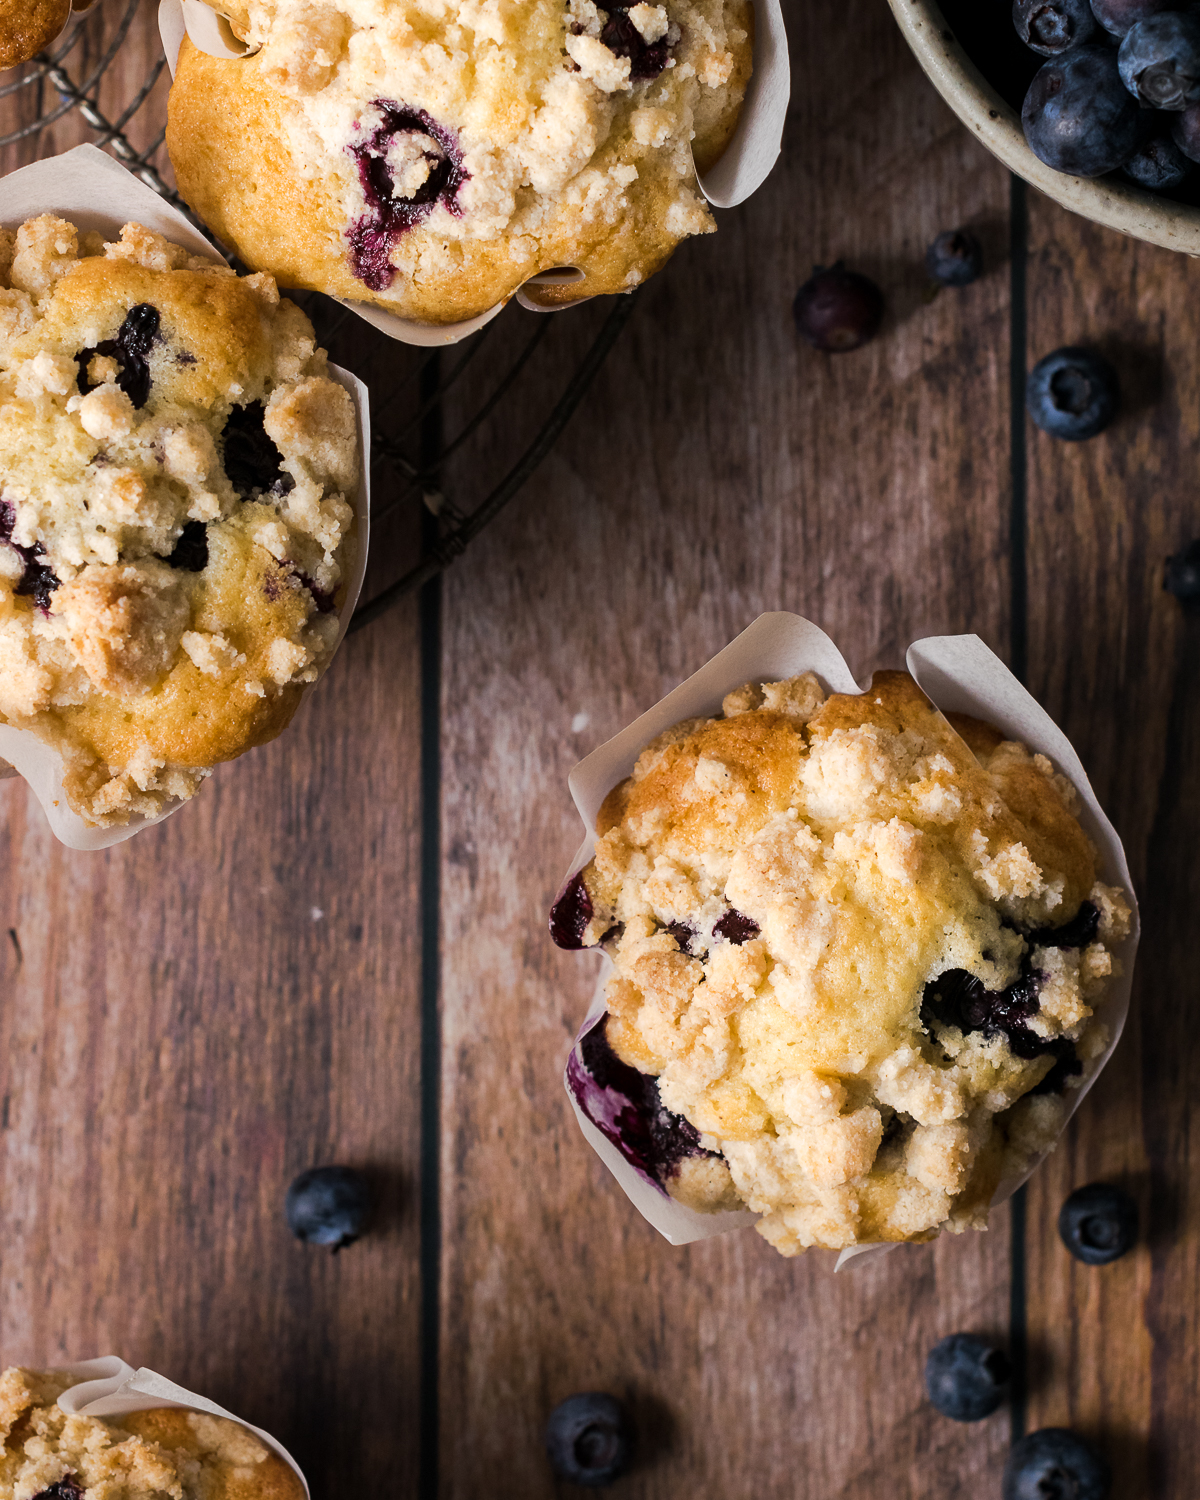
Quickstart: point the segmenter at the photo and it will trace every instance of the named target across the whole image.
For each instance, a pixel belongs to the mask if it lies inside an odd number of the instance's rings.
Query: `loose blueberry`
[[[1034,423],[1050,436],[1069,441],[1082,441],[1095,436],[1109,425],[1116,413],[1119,397],[1119,388],[1116,372],[1106,359],[1093,351],[1077,347],[1067,347],[1055,351],[1041,359],[1029,374],[1025,404]]]
[[[86,394],[95,388],[87,375],[92,358],[98,355],[116,359],[119,367],[116,384],[129,398],[134,408],[141,409],[148,403],[151,381],[148,359],[151,348],[158,341],[161,319],[159,311],[152,304],[144,303],[133,306],[125,317],[115,339],[102,341],[98,346],[82,349],[76,357],[79,371],[77,382],[80,393]]]
[[[581,871],[567,882],[551,909],[549,920],[550,935],[557,946],[569,950],[579,950],[584,947],[583,936],[595,910]]]
[[[172,552],[165,560],[171,566],[188,572],[202,572],[207,565],[209,555],[207,528],[203,522],[189,521],[184,526]]]
[[[983,1419],[995,1411],[1005,1397],[1012,1369],[1005,1353],[973,1334],[954,1334],[939,1341],[929,1353],[924,1370],[925,1388],[931,1404],[942,1414],[957,1421],[970,1422]]]
[[[1135,25],[1154,14],[1179,8],[1180,0],[1091,0],[1091,8],[1096,18],[1104,29],[1114,36],[1122,37]]]
[[[1126,162],[1122,170],[1133,182],[1152,191],[1168,191],[1180,186],[1192,172],[1192,164],[1168,136],[1155,137]]]
[[[628,57],[631,63],[630,78],[636,82],[651,80],[659,76],[666,66],[670,55],[668,42],[665,36],[656,43],[647,43],[628,16],[628,5],[619,4],[607,7],[609,17],[600,34],[600,41],[617,56]]]
[[[1146,108],[1180,111],[1200,100],[1200,18],[1195,13],[1165,12],[1138,22],[1124,37],[1118,53],[1119,74],[1128,89]]]
[[[262,402],[253,402],[232,408],[223,431],[223,462],[226,474],[234,488],[241,496],[248,497],[256,492],[284,495],[293,490],[295,481],[283,467],[283,455],[265,430],[265,408]]]
[[[1200,538],[1190,543],[1183,551],[1168,558],[1165,566],[1163,588],[1182,602],[1190,604],[1200,603]]]
[[[462,153],[455,133],[434,121],[425,111],[408,108],[392,100],[374,100],[372,108],[379,111],[380,123],[374,130],[345,148],[355,161],[368,212],[347,230],[352,265],[356,276],[374,291],[387,290],[396,274],[389,257],[396,240],[430,214],[439,201],[456,217],[462,214],[456,196],[469,175],[464,170]],[[434,149],[423,153],[430,171],[423,182],[410,197],[400,196],[388,158],[397,136],[416,135],[433,143]]]
[[[1066,1429],[1048,1428],[1027,1435],[1012,1446],[1005,1466],[1002,1490],[1003,1500],[1105,1500],[1110,1491],[1111,1475],[1107,1463],[1090,1443]]]
[[[925,259],[926,272],[938,284],[949,287],[961,287],[973,283],[982,272],[982,247],[977,237],[970,230],[960,229],[941,233],[927,249]]]
[[[85,1492],[77,1476],[73,1474],[67,1474],[61,1479],[34,1496],[32,1500],[82,1500]]]
[[[845,269],[841,261],[828,268],[816,267],[813,276],[801,286],[794,301],[793,312],[798,332],[812,346],[825,352],[849,352],[870,341],[879,330],[884,308],[884,300],[880,289],[865,276]]]
[[[1200,164],[1200,103],[1172,115],[1170,127],[1172,141],[1189,161]]]
[[[547,1423],[545,1435],[546,1450],[552,1467],[559,1478],[585,1487],[602,1487],[610,1484],[628,1469],[633,1449],[633,1431],[626,1409],[618,1399],[606,1393],[590,1392],[570,1396],[553,1410]]]
[[[1104,46],[1086,44],[1046,63],[1035,76],[1022,106],[1022,123],[1028,145],[1044,163],[1061,172],[1085,178],[1101,176],[1122,166],[1139,148],[1150,131],[1141,108],[1123,84],[1114,52]]]
[[[287,1223],[294,1236],[306,1243],[332,1247],[335,1252],[353,1243],[361,1235],[370,1207],[368,1186],[365,1177],[355,1169],[339,1166],[325,1166],[311,1169],[300,1174],[288,1188],[285,1203]]]
[[[1111,1184],[1095,1183],[1076,1190],[1065,1200],[1058,1218],[1059,1234],[1065,1246],[1075,1258],[1088,1265],[1105,1265],[1125,1255],[1136,1243],[1138,1228],[1138,1212],[1136,1202],[1125,1190]]]
[[[1013,23],[1023,42],[1036,52],[1045,56],[1055,56],[1091,39],[1099,29],[1089,0],[1013,0]]]

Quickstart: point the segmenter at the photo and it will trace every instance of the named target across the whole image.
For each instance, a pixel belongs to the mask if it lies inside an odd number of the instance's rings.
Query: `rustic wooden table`
[[[540,1446],[545,1413],[571,1391],[604,1387],[631,1401],[643,1435],[641,1464],[614,1492],[643,1500],[995,1496],[1011,1430],[1067,1423],[1097,1438],[1114,1462],[1119,1500],[1200,1494],[1197,1418],[1200,1199],[1191,1179],[1195,907],[1200,899],[1200,623],[1161,589],[1162,560],[1199,532],[1200,301],[1188,261],[1095,228],[1015,185],[952,118],[906,52],[882,0],[813,0],[790,8],[795,81],[784,155],[766,188],[653,282],[568,434],[510,509],[438,583],[350,639],[330,676],[283,739],[220,771],[188,810],[104,855],[65,852],[19,781],[0,792],[0,1363],[50,1363],[115,1351],[212,1395],[289,1443],[322,1496],[369,1493],[520,1500],[559,1494]],[[895,664],[920,634],[975,630],[1009,661],[1071,735],[1125,840],[1143,903],[1145,933],[1130,1025],[1119,1053],[1028,1192],[1024,1215],[834,1278],[828,1253],[784,1261],[751,1232],[673,1250],[640,1219],[577,1134],[559,1076],[593,983],[594,961],[550,946],[544,915],[581,832],[565,787],[569,768],[768,608],[807,614],[833,635],[858,673]],[[1076,447],[1033,430],[1019,404],[1024,369],[1068,341],[1096,344],[1120,367],[1126,403],[1111,432]],[[921,1361],[934,1339],[961,1328],[993,1334],[1012,1348],[1019,1375],[1013,1405],[975,1427],[945,1421],[922,1400]],[[796,343],[789,301],[814,264],[842,257],[880,282],[890,307],[882,337],[859,353],[830,360]],[[336,1259],[292,1242],[281,1215],[284,1186],[299,1169],[331,1159],[367,1167],[382,1205],[374,1232]],[[1054,1229],[1067,1190],[1103,1176],[1138,1195],[1145,1232],[1135,1253],[1101,1271],[1072,1263]],[[923,300],[922,250],[937,231],[966,223],[984,238],[988,272],[973,288]],[[596,304],[571,314],[525,400],[545,406],[605,316]],[[484,392],[530,319],[516,311],[442,404],[448,428]],[[112,119],[158,47],[150,0],[101,89]],[[474,492],[516,440],[507,421],[450,465],[446,488]],[[5,168],[91,137],[73,115],[7,155]],[[378,567],[396,569],[417,527],[412,502],[397,507]],[[405,354],[376,344],[363,355],[379,402]],[[149,142],[163,110],[163,82],[134,128]],[[0,101],[0,134],[30,103]]]

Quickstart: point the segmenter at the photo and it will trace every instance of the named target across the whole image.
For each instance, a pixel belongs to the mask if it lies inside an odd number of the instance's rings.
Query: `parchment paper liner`
[[[786,32],[780,0],[755,0],[752,75],[733,137],[716,165],[696,179],[705,197],[715,207],[732,208],[749,198],[767,177],[779,156],[790,91],[790,70]],[[185,33],[200,50],[215,57],[236,60],[251,55],[251,50],[234,35],[227,18],[212,9],[202,0],[160,0],[159,29],[172,78]],[[402,318],[372,304],[337,298],[340,303],[392,339],[411,345],[430,347],[455,344],[489,323],[505,307],[503,301],[472,319],[440,325]],[[548,313],[582,305],[590,296],[564,301],[561,296],[539,297],[539,287],[562,288],[566,266],[533,276],[514,295],[527,310]]]
[[[978,636],[935,636],[912,643],[906,656],[907,668],[931,700],[944,712],[962,712],[992,723],[1006,735],[1045,755],[1072,781],[1082,800],[1081,824],[1100,851],[1100,878],[1123,889],[1134,913],[1130,938],[1114,950],[1124,972],[1110,982],[1096,1012],[1112,1033],[1108,1047],[1079,1090],[1065,1090],[1066,1123],[1113,1053],[1127,1017],[1139,928],[1136,900],[1122,843],[1098,803],[1077,753],[1052,719]],[[581,761],[569,776],[569,786],[587,833],[563,884],[588,863],[593,854],[595,820],[610,789],[630,774],[641,750],[651,739],[685,718],[717,714],[726,693],[748,681],[778,681],[811,669],[830,692],[860,693],[860,688],[833,642],[816,625],[791,613],[764,614],[720,653],[635,722]],[[689,1243],[751,1224],[758,1216],[748,1211],[705,1215],[686,1208],[641,1174],[581,1111],[564,1072],[564,1083],[582,1132],[641,1214],[672,1244]],[[605,1012],[604,989],[612,964],[605,955],[594,998],[578,1034],[569,1064],[584,1070],[578,1045]],[[836,1267],[887,1253],[895,1244],[858,1246],[841,1252]],[[1003,1203],[1026,1181],[1042,1157],[1020,1178],[1001,1181],[991,1205]]]
[[[58,1368],[53,1372],[75,1376],[82,1382],[71,1387],[60,1396],[57,1404],[65,1413],[99,1418],[112,1417],[117,1418],[140,1411],[167,1408],[182,1408],[232,1420],[249,1430],[290,1466],[302,1483],[306,1496],[310,1494],[308,1483],[300,1467],[284,1447],[272,1436],[196,1393],[188,1391],[149,1369],[135,1369],[116,1356],[105,1356]]]
[[[83,145],[61,155],[13,172],[0,180],[0,225],[14,229],[27,219],[47,212],[66,217],[81,230],[98,230],[114,240],[125,222],[138,222],[196,254],[225,260],[183,215],[96,146]],[[155,818],[134,817],[122,828],[94,828],[71,810],[62,789],[62,765],[59,755],[30,731],[0,724],[0,777],[18,772],[29,782],[57,838],[68,847],[81,850],[107,849],[169,816],[187,803],[177,802]],[[357,554],[345,602],[339,614],[340,631],[334,652],[344,637],[365,577],[369,538],[370,488],[370,423],[367,387],[349,372],[331,364],[329,374],[350,393],[355,405],[362,453],[361,480],[353,500],[357,526]]]

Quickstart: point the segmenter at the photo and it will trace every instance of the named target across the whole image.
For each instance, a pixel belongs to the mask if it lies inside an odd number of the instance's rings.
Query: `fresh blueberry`
[[[616,1398],[602,1391],[571,1395],[553,1410],[547,1423],[545,1435],[546,1450],[552,1467],[559,1478],[587,1487],[602,1487],[610,1484],[628,1469],[633,1447],[633,1432],[625,1406]]]
[[[1090,1443],[1066,1429],[1048,1428],[1029,1434],[1012,1446],[1005,1466],[1002,1490],[1003,1500],[1105,1500],[1110,1491],[1111,1475],[1107,1463]]]
[[[335,1252],[353,1243],[362,1233],[370,1205],[368,1186],[363,1174],[350,1167],[326,1166],[307,1170],[294,1179],[287,1192],[285,1204],[286,1219],[293,1235],[306,1243],[332,1247]]]
[[[1022,122],[1027,143],[1040,160],[1058,171],[1085,178],[1097,177],[1118,169],[1137,151],[1149,132],[1142,110],[1122,82],[1115,53],[1105,46],[1086,44],[1044,64],[1031,83],[1022,108]]]
[[[1012,12],[1014,25],[1023,42],[1036,52],[1045,56],[1055,56],[1092,39],[1098,28],[1089,0],[1013,0]]]
[[[1172,114],[1170,126],[1172,140],[1185,157],[1195,163],[1200,163],[1200,103],[1186,109]]]
[[[1153,191],[1167,191],[1180,186],[1192,172],[1192,165],[1169,136],[1161,136],[1153,139],[1124,164],[1123,173],[1137,184]]]
[[[1164,574],[1164,588],[1182,602],[1190,604],[1200,603],[1200,540],[1194,540],[1183,551],[1167,558]]]
[[[961,287],[973,283],[982,272],[982,247],[977,237],[968,229],[941,232],[927,250],[925,258],[926,270],[932,280],[945,287]]]
[[[884,297],[876,284],[861,274],[846,270],[839,260],[831,268],[816,267],[812,277],[801,286],[794,301],[793,311],[798,332],[813,347],[826,352],[849,352],[870,341],[879,330],[884,308]]]
[[[1109,425],[1118,409],[1119,389],[1116,373],[1108,361],[1093,351],[1076,347],[1068,347],[1055,351],[1038,361],[1028,377],[1026,397],[1027,410],[1035,424],[1051,436],[1070,441],[1080,441],[1093,437]]]
[[[957,1421],[970,1422],[980,1420],[994,1412],[1004,1399],[1011,1373],[1009,1361],[1002,1351],[975,1335],[960,1333],[943,1338],[930,1351],[925,1365],[924,1378],[928,1398],[938,1412]]]
[[[1104,29],[1114,36],[1123,37],[1134,25],[1153,15],[1178,8],[1181,0],[1091,0],[1091,8],[1096,18]]]
[[[1189,104],[1200,102],[1200,15],[1184,12],[1165,12],[1138,22],[1124,37],[1118,53],[1118,69],[1127,89],[1147,108],[1182,112]]]
[[[1105,1265],[1125,1255],[1136,1243],[1138,1228],[1137,1202],[1124,1190],[1111,1184],[1095,1183],[1076,1190],[1066,1199],[1059,1214],[1058,1229],[1064,1244],[1075,1258],[1088,1265]]]

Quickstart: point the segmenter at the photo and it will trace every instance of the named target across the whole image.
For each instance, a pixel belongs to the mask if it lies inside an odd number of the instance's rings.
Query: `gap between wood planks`
[[[440,1411],[441,1167],[440,1078],[441,1063],[440,960],[441,631],[442,581],[440,574],[423,586],[419,598],[421,669],[421,1028],[420,1350],[419,1500],[438,1500],[440,1481]],[[1010,666],[1021,683],[1027,679],[1028,654],[1027,535],[1027,463],[1024,395],[1027,357],[1027,187],[1021,178],[1010,176]],[[1026,1431],[1028,1364],[1026,1273],[1026,1189],[1022,1187],[1011,1201],[1009,1349],[1012,1372],[1010,1411],[1013,1443]],[[436,401],[422,425],[423,468],[432,464],[441,447],[441,400]],[[422,399],[437,389],[439,359],[431,360],[422,373]],[[427,513],[422,517],[426,530],[436,530],[436,519]]]

